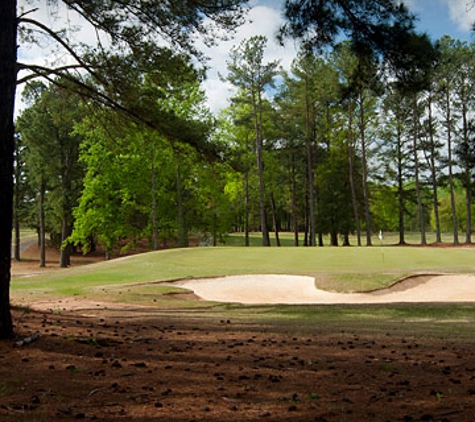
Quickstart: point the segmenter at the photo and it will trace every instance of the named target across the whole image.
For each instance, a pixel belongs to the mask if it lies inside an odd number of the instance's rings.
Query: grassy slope
[[[453,249],[398,247],[378,248],[247,248],[219,247],[211,248],[175,249],[148,253],[88,266],[53,272],[35,277],[13,280],[12,290],[45,288],[65,294],[73,294],[94,286],[131,284],[184,278],[216,276],[238,274],[269,273],[298,274],[315,276],[319,284],[326,288],[339,290],[370,289],[377,285],[386,285],[407,274],[418,272],[475,272],[475,249]]]

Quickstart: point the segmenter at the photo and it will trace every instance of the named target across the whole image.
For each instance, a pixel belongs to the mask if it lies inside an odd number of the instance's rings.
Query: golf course
[[[23,261],[14,264],[11,294],[16,330],[25,343],[1,344],[1,421],[97,420],[106,421],[217,421],[221,420],[324,421],[406,421],[411,420],[470,421],[475,400],[474,354],[475,316],[472,293],[475,289],[475,249],[468,247],[442,247],[388,246],[337,248],[272,248],[231,246],[173,249],[138,254],[106,261],[74,257],[69,269],[58,269],[53,261],[41,270],[27,252]],[[405,300],[370,303],[361,299],[344,302],[343,297],[384,297],[392,288],[407,295]],[[331,300],[296,303],[311,289],[330,296]],[[433,299],[422,293],[428,288],[445,290]],[[206,294],[217,294],[222,300],[205,298]],[[454,294],[464,282],[460,300]],[[208,293],[200,291],[200,285],[208,285]]]

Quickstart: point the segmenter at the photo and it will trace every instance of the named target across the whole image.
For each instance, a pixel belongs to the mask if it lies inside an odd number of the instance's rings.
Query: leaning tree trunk
[[[0,205],[0,330],[0,339],[11,338],[14,334],[12,317],[10,307],[11,252],[13,209],[13,165],[14,143],[14,125],[13,120],[16,83],[16,66],[17,44],[16,35],[17,31],[16,8],[16,0],[1,0],[0,5],[0,14],[2,21],[0,28]]]

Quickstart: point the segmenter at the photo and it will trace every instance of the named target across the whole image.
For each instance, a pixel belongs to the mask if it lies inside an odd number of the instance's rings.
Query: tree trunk
[[[155,143],[153,142],[151,150],[151,178],[152,200],[152,234],[153,250],[158,250],[159,248],[158,224],[157,217],[157,203],[156,180],[155,155]]]
[[[258,172],[259,186],[260,210],[260,220],[262,235],[262,246],[270,246],[270,242],[265,205],[265,197],[264,174],[263,151],[262,126],[262,119],[261,100],[260,95],[258,95],[257,102],[253,100],[254,112],[254,118],[256,142],[257,168]]]
[[[60,260],[59,264],[61,268],[67,268],[68,265],[70,265],[70,259],[72,250],[70,242],[64,243],[71,234],[72,230],[70,225],[64,216],[62,220],[61,241],[60,256]]]
[[[463,128],[463,140],[465,155],[466,153],[464,168],[465,177],[466,205],[466,237],[465,244],[471,244],[471,214],[472,184],[471,179],[472,177],[471,172],[472,170],[469,157],[470,153],[469,142],[470,144],[469,135],[469,130],[468,115],[467,104],[464,100],[462,106]]]
[[[348,106],[348,117],[349,121],[348,123],[349,129],[347,153],[348,155],[349,172],[348,173],[351,191],[353,212],[355,221],[357,240],[357,245],[361,247],[361,231],[359,214],[358,209],[358,204],[355,185],[354,174],[355,173],[354,166],[354,134],[352,126],[353,126],[353,114],[352,105],[351,101]]]
[[[414,173],[417,202],[419,219],[421,238],[421,245],[426,245],[427,243],[426,239],[425,222],[424,210],[422,198],[422,193],[420,185],[419,169],[418,148],[418,125],[419,125],[417,109],[417,96],[418,95],[414,94],[413,101],[413,141]]]
[[[366,146],[365,126],[364,105],[363,103],[364,101],[363,95],[360,95],[360,120],[359,124],[360,128],[361,148],[362,170],[363,195],[364,205],[364,211],[366,230],[366,246],[372,246],[371,231],[371,224],[370,201],[370,196],[368,184],[368,168]]]
[[[404,226],[405,208],[405,195],[404,191],[403,168],[403,162],[402,153],[403,155],[402,135],[398,128],[397,141],[397,177],[398,213],[399,239],[399,245],[405,245],[405,230]]]
[[[271,192],[270,196],[272,212],[274,229],[275,233],[276,242],[276,246],[280,247],[281,245],[279,234],[279,227],[278,223],[277,214],[274,197],[273,193]]]
[[[16,83],[16,62],[17,46],[16,35],[17,31],[16,10],[16,0],[1,0],[0,5],[0,14],[2,21],[0,28],[0,150],[0,274],[0,339],[10,338],[14,335],[10,304],[11,252],[13,212],[13,165],[14,143],[14,125],[13,120]]]
[[[299,247],[299,233],[298,212],[296,178],[295,160],[295,156],[292,152],[291,184],[292,188],[292,226],[294,237],[294,246]]]
[[[45,222],[45,213],[44,209],[45,197],[45,184],[42,179],[40,183],[39,202],[38,207],[39,205],[39,240],[40,258],[39,267],[43,268],[46,267],[46,245]]]
[[[314,131],[313,126],[313,121],[309,96],[309,90],[307,76],[304,83],[306,83],[305,90],[305,98],[306,142],[307,169],[308,187],[308,212],[309,234],[309,246],[316,246],[316,238],[315,215],[314,181],[313,172],[314,172],[313,165],[313,133]]]
[[[447,139],[448,161],[449,180],[449,184],[451,204],[452,217],[453,223],[453,242],[456,246],[459,244],[458,231],[458,220],[456,211],[455,190],[454,184],[453,165],[452,131],[451,124],[452,117],[451,112],[451,107],[450,92],[447,88],[445,98],[447,112],[447,116],[446,120],[447,124]]]
[[[21,169],[20,153],[18,145],[15,145],[15,166],[14,170],[15,174],[14,195],[14,203],[13,220],[15,236],[14,241],[14,260],[18,262],[21,260],[21,254],[20,250],[21,244],[20,235],[21,237],[20,228],[20,220],[19,213],[21,201],[20,202],[21,191],[20,187]]]
[[[178,247],[182,247],[186,246],[185,231],[184,213],[183,202],[183,197],[181,175],[181,170],[180,165],[178,165],[176,177],[177,187],[177,209],[178,235]]]
[[[434,125],[432,109],[432,95],[429,99],[428,114],[429,112],[429,128],[430,150],[430,156],[429,163],[431,175],[431,179],[433,192],[433,205],[435,222],[436,234],[436,243],[442,243],[440,224],[439,210],[438,195],[438,187],[436,167],[436,162],[435,158],[436,154],[434,136],[435,131],[434,129]]]
[[[245,205],[245,246],[250,246],[249,219],[249,173],[250,172],[246,171],[244,181],[244,193],[245,199],[244,197]]]

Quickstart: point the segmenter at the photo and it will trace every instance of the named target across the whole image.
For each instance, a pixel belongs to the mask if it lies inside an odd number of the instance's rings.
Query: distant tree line
[[[323,237],[329,235],[331,245],[348,244],[352,233],[358,245],[371,245],[374,231],[399,231],[399,244],[405,244],[405,230],[421,232],[421,244],[427,243],[426,230],[434,231],[439,243],[443,232],[453,232],[453,243],[471,243],[473,178],[475,156],[471,118],[474,104],[475,46],[446,37],[425,45],[425,62],[400,74],[377,55],[358,56],[347,41],[322,54],[303,47],[288,73],[280,71],[278,62],[263,62],[267,39],[259,36],[248,39],[231,51],[227,79],[237,87],[237,93],[216,120],[206,109],[198,75],[185,66],[180,74],[168,75],[166,91],[151,73],[134,86],[132,97],[141,97],[150,114],[171,113],[183,122],[173,129],[184,141],[171,140],[161,130],[123,118],[115,111],[68,92],[66,83],[30,83],[23,95],[29,106],[18,119],[17,126],[15,223],[38,229],[40,244],[44,246],[46,235],[62,250],[60,264],[67,267],[70,251],[78,245],[87,250],[101,244],[108,255],[120,245],[124,250],[147,238],[151,248],[189,245],[189,236],[208,236],[216,242],[231,231],[243,231],[248,245],[250,231],[263,231],[263,245],[270,245],[270,231],[279,245],[279,231],[294,231],[294,245],[300,245],[299,233],[304,233],[304,246],[323,245]],[[187,136],[192,131],[197,147],[190,147]],[[459,230],[466,234],[459,240]]]

